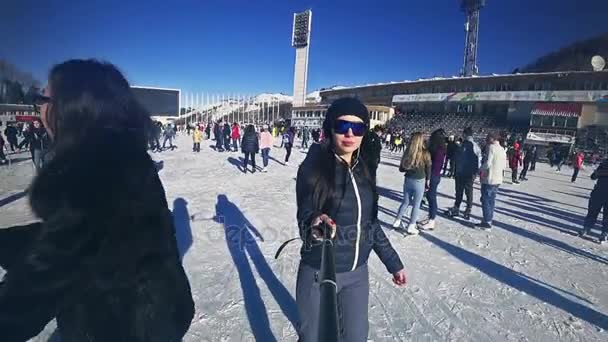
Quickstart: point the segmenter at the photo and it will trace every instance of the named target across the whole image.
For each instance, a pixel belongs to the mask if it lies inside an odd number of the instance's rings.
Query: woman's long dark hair
[[[446,150],[447,148],[446,138],[446,134],[444,129],[438,129],[434,131],[433,131],[429,139],[428,149],[431,154],[432,155],[433,155],[439,150]]]
[[[49,85],[51,93],[50,105],[46,121],[53,134],[54,145],[57,153],[81,145],[86,141],[101,141],[106,138],[119,137],[131,147],[146,150],[148,134],[152,124],[149,115],[136,100],[126,79],[113,64],[92,60],[70,60],[52,67],[49,77]]]

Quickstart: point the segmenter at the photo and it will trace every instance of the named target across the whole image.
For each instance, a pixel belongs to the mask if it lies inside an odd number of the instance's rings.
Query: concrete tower
[[[305,105],[307,90],[308,62],[310,37],[312,13],[310,9],[301,13],[295,13],[294,16],[292,38],[292,45],[296,51],[294,74],[293,105],[295,107],[300,107]]]

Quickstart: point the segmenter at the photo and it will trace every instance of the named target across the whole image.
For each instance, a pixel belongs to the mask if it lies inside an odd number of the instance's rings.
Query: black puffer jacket
[[[241,143],[241,148],[243,153],[258,153],[259,151],[259,141],[256,133],[254,132],[246,132],[243,137]]]
[[[33,128],[30,134],[30,151],[39,150],[44,151],[49,149],[50,143],[50,139],[47,132],[45,128],[42,127],[38,128]]]
[[[607,197],[608,197],[608,159],[605,159],[599,166],[592,174],[591,177],[592,180],[597,180],[594,190]]]
[[[190,325],[194,309],[189,283],[179,259],[172,217],[167,205],[164,190],[152,160],[142,148],[135,150],[132,139],[110,135],[57,154],[35,179],[30,189],[30,200],[33,211],[42,221],[28,226],[0,229],[0,264],[7,272],[0,286],[0,338],[3,342],[24,341],[38,334],[50,320],[56,317],[61,340],[65,342],[97,341],[180,342]]]
[[[335,171],[336,179],[332,209],[325,213],[335,221],[338,227],[335,248],[336,272],[341,273],[351,271],[367,263],[371,250],[375,251],[390,273],[394,273],[404,268],[398,255],[391,245],[376,218],[377,214],[377,198],[374,194],[372,184],[364,179],[364,163],[356,160],[350,171],[347,165],[338,160]],[[304,241],[301,251],[302,262],[316,269],[320,269],[322,248],[320,244],[313,241],[311,234],[311,221],[323,213],[314,207],[313,198],[313,187],[310,176],[316,165],[316,160],[321,153],[326,153],[327,147],[316,143],[311,148],[305,160],[298,170],[296,190],[298,208],[297,213],[301,237]]]

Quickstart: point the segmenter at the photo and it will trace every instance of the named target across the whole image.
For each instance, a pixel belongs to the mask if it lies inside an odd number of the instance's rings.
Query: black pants
[[[287,163],[291,154],[292,148],[292,144],[288,143],[286,143],[285,146],[286,152],[285,163]]]
[[[13,153],[15,150],[15,148],[18,148],[18,143],[16,138],[12,139],[11,137],[11,139],[7,139],[11,150]]]
[[[465,211],[470,212],[472,208],[473,202],[473,184],[474,180],[473,176],[469,176],[455,175],[456,194],[455,195],[455,203],[454,207],[459,209],[463,199],[463,194],[466,194],[466,207]]]
[[[584,225],[585,229],[589,231],[595,224],[597,220],[599,214],[603,209],[602,232],[604,234],[608,234],[608,215],[607,211],[608,203],[608,189],[603,189],[595,188],[591,193],[589,201],[588,210]]]
[[[29,142],[27,138],[26,138],[24,139],[23,139],[21,143],[18,146],[19,149],[28,148],[29,148]]]
[[[510,169],[512,170],[512,181],[513,183],[517,183],[518,170],[519,169],[515,168]]]
[[[532,171],[535,171],[536,164],[536,160],[532,160],[531,162],[530,169],[528,170]]]
[[[200,143],[193,143],[193,152],[200,152]]]
[[[6,160],[6,157],[4,153],[3,147],[4,146],[0,145],[0,161],[2,161]]]
[[[529,162],[524,161],[523,166],[523,168],[519,177],[521,180],[525,179],[527,175],[527,171],[529,170],[530,164]]]
[[[579,172],[579,168],[576,168],[575,166],[574,171],[571,179],[571,183],[572,182],[574,183],[576,180]]]
[[[216,150],[221,152],[222,150],[223,152],[223,143],[222,139],[218,136],[216,138]]]
[[[230,151],[231,147],[230,149],[230,137],[224,137],[224,147],[226,151]]]
[[[249,161],[250,160],[251,160],[252,170],[252,172],[255,172],[256,166],[255,157],[255,153],[248,152],[244,152],[244,172],[247,172],[247,168]]]

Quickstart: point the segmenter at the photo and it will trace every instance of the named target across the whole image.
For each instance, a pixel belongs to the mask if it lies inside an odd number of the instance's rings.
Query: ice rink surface
[[[398,170],[400,155],[384,152],[378,174],[380,219],[390,240],[406,264],[409,285],[402,289],[394,286],[388,273],[373,253],[370,259],[370,341],[608,341],[608,246],[595,243],[599,230],[586,240],[575,236],[582,224],[593,183],[589,178],[592,169],[583,169],[576,184],[570,183],[571,169],[564,166],[560,174],[545,164],[538,164],[536,171],[527,173],[529,180],[517,186],[510,183],[510,170],[505,172],[505,182],[499,190],[493,231],[486,232],[441,217],[434,231],[406,237],[390,228],[402,197],[403,176]],[[178,150],[151,154],[165,165],[160,172],[169,205],[174,212],[178,244],[184,255],[183,262],[190,281],[197,311],[185,341],[295,341],[297,337],[293,326],[296,322],[295,285],[299,256],[299,242],[289,244],[277,261],[274,254],[283,241],[297,236],[295,190],[297,168],[306,153],[294,148],[289,166],[281,165],[286,151],[277,147],[272,150],[268,173],[244,174],[240,171],[242,153],[217,153],[210,148],[211,140],[202,141],[200,154],[191,152],[191,138],[182,134],[177,140]],[[11,166],[0,166],[0,227],[33,221],[24,192],[34,173],[28,154],[17,154]],[[224,226],[248,226],[244,250],[227,240]],[[442,209],[453,205],[454,181],[443,177],[439,190],[439,205]],[[34,341],[59,341],[53,321]],[[479,201],[479,184],[476,184],[472,222],[477,222],[481,216]]]

